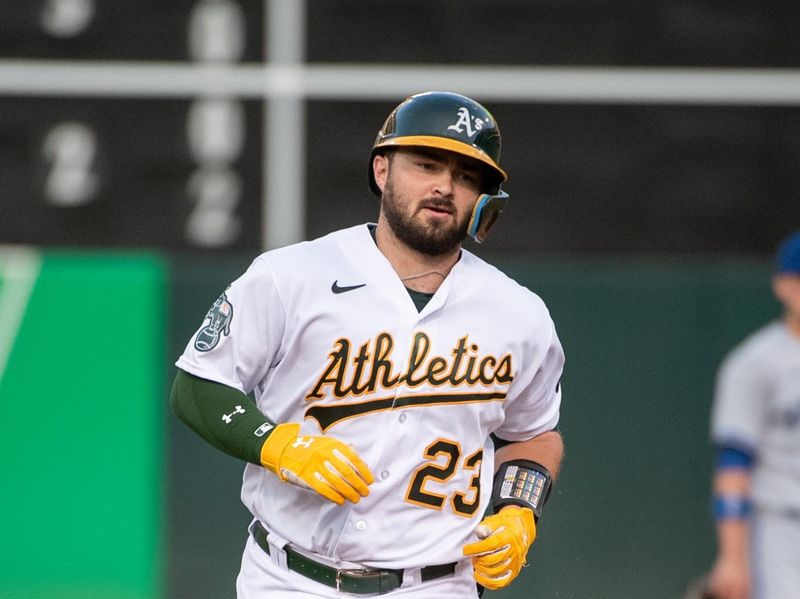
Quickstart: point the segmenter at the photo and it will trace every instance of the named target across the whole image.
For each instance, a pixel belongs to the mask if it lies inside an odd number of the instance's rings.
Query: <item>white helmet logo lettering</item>
[[[214,303],[205,318],[210,322],[198,332],[194,345],[197,350],[203,352],[209,351],[215,347],[223,335],[229,335],[231,323],[233,316],[233,306],[228,300],[224,292]]]
[[[472,116],[466,107],[462,107],[458,109],[458,117],[456,122],[448,127],[448,130],[453,130],[458,133],[462,133],[466,132],[468,136],[472,137],[483,128],[484,123],[482,119]]]

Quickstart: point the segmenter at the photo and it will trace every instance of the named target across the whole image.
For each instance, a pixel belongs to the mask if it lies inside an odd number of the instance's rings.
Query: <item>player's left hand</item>
[[[476,533],[481,540],[464,546],[463,555],[472,557],[475,581],[492,591],[505,587],[515,579],[526,562],[526,555],[536,536],[536,528],[533,513],[530,509],[513,505],[502,508],[498,513],[484,519],[477,527]]]

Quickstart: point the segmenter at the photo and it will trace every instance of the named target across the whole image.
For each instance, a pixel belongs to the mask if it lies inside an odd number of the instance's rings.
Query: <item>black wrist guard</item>
[[[531,509],[537,521],[541,515],[543,507],[549,495],[552,485],[552,477],[546,468],[537,462],[521,459],[517,459],[502,463],[494,478],[493,486],[492,503],[495,513],[504,506],[513,504]]]

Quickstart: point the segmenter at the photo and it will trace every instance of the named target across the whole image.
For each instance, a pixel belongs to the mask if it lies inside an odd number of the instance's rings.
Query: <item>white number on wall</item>
[[[99,178],[95,170],[95,161],[97,153],[97,139],[92,129],[84,123],[76,122],[62,122],[53,127],[47,134],[43,143],[42,153],[47,165],[44,189],[45,197],[48,203],[62,207],[73,207],[85,205],[95,200],[99,187]]]
[[[233,62],[242,58],[245,46],[245,33],[244,16],[241,8],[237,3],[230,0],[202,0],[194,6],[189,18],[189,56],[196,61],[218,63]]]
[[[46,0],[40,13],[40,25],[45,32],[57,38],[67,38],[77,36],[87,29],[95,14],[95,5],[94,0]]]
[[[193,244],[204,247],[213,248],[226,246],[234,242],[240,234],[241,224],[236,209],[241,199],[242,189],[240,177],[234,170],[224,167],[198,169],[191,175],[187,183],[187,194],[194,205],[186,224],[186,237]]]

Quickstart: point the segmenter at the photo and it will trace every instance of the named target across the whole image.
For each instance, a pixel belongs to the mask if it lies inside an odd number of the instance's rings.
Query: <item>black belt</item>
[[[348,569],[338,569],[318,562],[297,552],[288,545],[283,548],[286,554],[288,568],[315,581],[334,588],[338,591],[355,594],[387,593],[401,587],[404,570]],[[424,582],[455,573],[456,563],[421,567],[421,580]],[[255,521],[252,527],[252,533],[255,541],[266,553],[271,554],[267,538],[268,532],[259,521]]]

